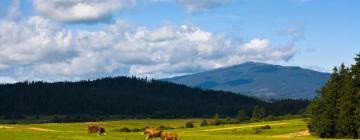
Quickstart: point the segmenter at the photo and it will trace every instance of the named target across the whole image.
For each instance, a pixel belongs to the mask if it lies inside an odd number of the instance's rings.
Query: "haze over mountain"
[[[329,78],[329,74],[301,68],[299,67],[274,65],[262,63],[247,62],[242,64],[217,69],[194,74],[188,75],[165,79],[165,80],[180,84],[207,89],[212,89],[228,91],[267,99],[271,98],[275,99],[288,98],[297,98],[312,99],[316,94],[316,90],[319,90]]]

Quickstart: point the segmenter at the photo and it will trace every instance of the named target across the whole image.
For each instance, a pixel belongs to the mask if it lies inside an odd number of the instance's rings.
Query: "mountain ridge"
[[[330,75],[329,73],[319,72],[314,70],[306,69],[296,66],[285,66],[262,63],[254,62],[246,62],[241,64],[220,68],[198,73],[187,75],[164,79],[163,80],[194,87],[199,87],[205,89],[209,89],[229,91],[246,95],[269,99],[296,98],[310,99],[315,97],[315,91],[320,89],[323,84],[327,81]]]

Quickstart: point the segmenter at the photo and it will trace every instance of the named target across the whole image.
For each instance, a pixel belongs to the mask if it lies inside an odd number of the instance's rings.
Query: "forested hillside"
[[[282,115],[290,113],[295,114],[303,110],[309,102],[305,100],[284,100],[271,103],[254,98],[222,91],[204,90],[171,83],[163,81],[143,79],[134,77],[119,77],[109,78],[111,77],[90,81],[66,82],[57,82],[53,83],[41,82],[24,82],[12,84],[4,84],[0,85],[0,114],[43,115],[63,114],[67,115],[76,114],[122,115],[130,117],[145,118],[174,118],[197,117],[208,117],[218,113],[222,116],[235,116],[239,110],[243,110],[250,115],[254,106],[259,106],[264,108],[267,115]]]

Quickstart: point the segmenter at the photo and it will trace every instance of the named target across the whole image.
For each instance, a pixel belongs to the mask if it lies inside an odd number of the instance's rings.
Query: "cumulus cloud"
[[[248,61],[270,62],[287,61],[297,52],[291,44],[286,46],[271,46],[271,41],[267,39],[261,39],[255,38],[247,43],[243,44],[235,44],[233,40],[225,35],[208,32],[203,30],[198,27],[189,25],[173,26],[175,25],[166,25],[152,29],[144,27],[133,26],[123,21],[116,21],[104,29],[99,31],[69,30],[62,25],[40,16],[34,16],[20,21],[4,20],[0,20],[0,71],[0,77],[11,77],[11,80],[46,80],[48,81],[90,79],[104,76],[125,75],[148,76],[158,78],[191,73],[237,64]]]
[[[192,13],[200,12],[205,11],[212,8],[216,8],[217,7],[225,4],[229,2],[229,0],[176,0],[176,2],[184,7],[187,11],[187,12]]]
[[[33,3],[35,9],[41,14],[61,22],[70,23],[88,23],[107,22],[111,20],[112,13],[116,11],[134,6],[137,0],[34,0]]]

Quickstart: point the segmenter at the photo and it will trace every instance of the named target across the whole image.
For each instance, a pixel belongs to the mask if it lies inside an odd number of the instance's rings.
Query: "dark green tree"
[[[356,138],[357,136],[357,128],[354,120],[356,119],[356,105],[357,99],[355,98],[355,94],[353,81],[350,69],[346,68],[344,64],[343,63],[340,67],[339,74],[339,95],[336,107],[337,107],[339,112],[337,117],[336,128],[336,137],[343,137]]]
[[[353,66],[352,64],[351,70],[353,78],[354,91],[353,91],[355,95],[354,100],[356,101],[355,103],[357,107],[355,111],[355,123],[358,127],[357,134],[358,137],[360,137],[360,53],[356,56],[355,60],[355,64]]]
[[[251,120],[253,121],[257,121],[263,119],[265,115],[265,111],[264,108],[257,106],[255,106],[252,113],[252,117]]]
[[[205,119],[201,121],[203,122],[200,123],[200,127],[204,127],[209,125],[207,120]]]
[[[343,64],[339,67],[339,71],[335,66],[334,71],[329,80],[323,87],[316,98],[310,103],[309,110],[311,119],[309,122],[309,128],[312,133],[319,136],[323,138],[359,138],[360,134],[360,102],[359,104],[360,96],[360,55],[359,53],[355,59],[356,63],[349,68],[348,68]]]
[[[214,120],[213,125],[220,125],[221,123],[220,117],[218,113],[216,113],[213,117],[213,122]]]
[[[244,121],[248,119],[248,117],[245,111],[244,110],[240,110],[238,113],[237,118],[238,121],[240,122]]]
[[[309,125],[310,132],[323,138],[335,137],[336,133],[336,123],[338,111],[336,106],[339,92],[339,78],[338,69],[335,67],[333,70],[333,74],[332,74],[330,79],[321,90],[319,93],[319,96],[314,99],[310,106],[310,113],[311,119]]]
[[[194,128],[194,123],[191,121],[185,123],[185,128]]]

